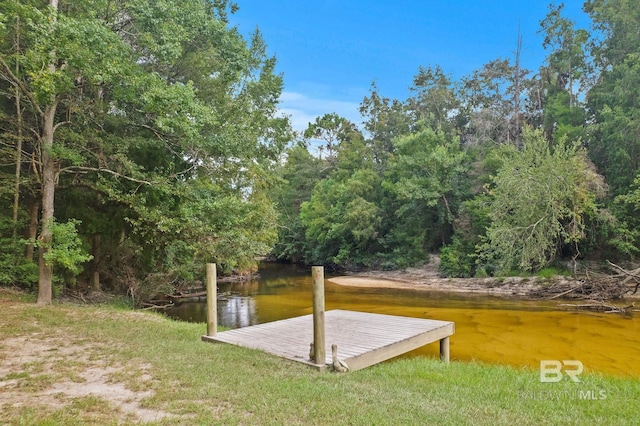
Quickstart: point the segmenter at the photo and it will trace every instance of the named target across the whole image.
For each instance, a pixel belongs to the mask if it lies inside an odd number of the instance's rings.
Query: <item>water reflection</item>
[[[218,324],[223,327],[232,329],[295,316],[289,310],[270,307],[258,313],[256,305],[256,296],[264,296],[291,297],[304,303],[303,298],[310,297],[310,293],[305,293],[310,284],[306,283],[310,274],[310,270],[293,265],[265,264],[260,269],[260,275],[259,279],[242,282],[218,283],[217,300]],[[167,311],[167,315],[176,319],[192,322],[206,322],[206,298],[202,297],[195,300],[189,300],[179,303]]]
[[[218,309],[222,314],[220,319],[221,325],[230,328],[240,328],[256,324],[255,320],[256,314],[255,300],[251,297],[239,296],[231,296],[225,299],[218,300]]]
[[[608,314],[558,311],[556,302],[529,301],[462,294],[417,292],[409,290],[356,288],[339,286],[327,281],[325,285],[326,309],[343,309],[451,321],[455,321],[456,333],[451,339],[451,355],[454,360],[472,360],[537,368],[541,359],[582,360],[586,371],[598,371],[617,375],[640,377],[640,346],[637,339],[640,334],[640,319]],[[312,313],[310,270],[281,265],[268,265],[267,269],[261,269],[261,279],[246,283],[218,284],[218,324],[230,329]],[[206,300],[184,303],[167,312],[172,317],[195,322],[206,322]],[[412,352],[408,356],[437,356],[438,348],[436,343]]]

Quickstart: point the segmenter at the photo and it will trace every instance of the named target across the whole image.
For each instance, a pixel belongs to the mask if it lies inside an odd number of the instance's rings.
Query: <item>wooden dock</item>
[[[341,310],[332,310],[324,313],[326,346],[324,362],[315,362],[310,359],[310,345],[314,340],[313,314],[226,331],[207,336],[202,336],[202,341],[226,343],[259,350],[291,360],[300,362],[324,370],[333,364],[331,345],[337,345],[338,358],[347,365],[350,371],[355,371],[389,359],[436,341],[440,341],[440,356],[443,361],[449,362],[449,338],[454,332],[454,322],[452,322]]]

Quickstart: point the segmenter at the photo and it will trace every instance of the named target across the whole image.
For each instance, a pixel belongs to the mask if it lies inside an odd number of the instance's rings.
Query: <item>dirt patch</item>
[[[153,377],[145,371],[151,367],[143,364],[135,366],[137,379],[136,390],[129,389],[126,384],[118,381],[116,377],[126,375],[132,366],[115,365],[108,359],[97,357],[98,352],[91,345],[74,343],[61,336],[48,336],[41,333],[35,333],[27,336],[11,337],[0,340],[0,396],[2,411],[24,407],[44,407],[48,411],[57,411],[84,399],[104,404],[109,419],[127,422],[144,422],[157,421],[174,415],[163,411],[146,409],[141,406],[145,399],[153,396],[154,392],[151,388]]]

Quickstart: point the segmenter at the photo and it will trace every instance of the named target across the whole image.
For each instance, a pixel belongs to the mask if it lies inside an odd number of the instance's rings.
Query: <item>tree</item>
[[[300,217],[300,211],[302,203],[309,201],[315,186],[323,177],[322,168],[322,160],[312,156],[304,145],[298,144],[288,149],[286,155],[286,162],[278,172],[280,180],[270,191],[270,197],[275,202],[279,216],[278,223],[278,240],[272,251],[273,255],[280,259],[287,259],[295,263],[303,262],[309,250],[306,243],[305,230]]]
[[[329,113],[316,118],[314,123],[309,123],[308,127],[304,132],[305,139],[313,139],[325,142],[321,149],[327,153],[325,159],[330,164],[334,164],[336,157],[338,145],[344,140],[349,137],[350,133],[355,132],[355,125],[344,118],[335,113]]]
[[[370,138],[367,142],[371,147],[376,165],[376,169],[383,173],[386,170],[389,159],[394,152],[393,140],[397,137],[409,133],[414,120],[410,115],[409,109],[406,104],[395,99],[393,100],[382,96],[378,93],[378,89],[374,82],[370,90],[370,95],[364,98],[360,107],[360,113],[365,118],[364,129],[368,134]]]
[[[587,98],[588,109],[593,117],[593,124],[590,128],[589,151],[591,157],[598,168],[605,176],[613,194],[618,195],[625,193],[640,170],[640,95],[640,40],[637,36],[637,29],[640,24],[640,3],[623,0],[593,0],[585,2],[585,9],[591,16],[595,30],[601,35],[591,52],[598,72],[598,78],[595,85],[589,92]]]
[[[381,197],[380,192],[380,176],[373,171],[374,164],[371,148],[365,144],[362,134],[349,121],[338,117],[333,123],[342,123],[338,146],[334,148],[336,152],[329,178],[319,181],[314,188],[310,199],[301,205],[300,214],[301,224],[305,227],[306,244],[308,251],[305,257],[308,262],[317,262],[344,267],[370,266],[375,263],[379,247],[378,240],[380,233],[381,216],[377,203]]]
[[[481,243],[491,222],[489,217],[491,201],[487,193],[482,193],[462,203],[454,223],[454,233],[450,243],[440,249],[440,260],[439,271],[449,277],[471,277],[477,275],[483,275],[486,271],[478,270],[478,266],[483,269],[484,265],[479,266],[477,248]]]
[[[471,76],[463,78],[460,87],[460,96],[468,123],[462,136],[466,145],[501,144],[519,144],[520,132],[522,127],[525,103],[521,100],[533,84],[526,78],[530,71],[520,67],[519,63],[513,64],[507,59],[496,59],[486,64],[480,69],[473,72]]]
[[[545,90],[544,129],[548,139],[552,140],[555,135],[560,136],[567,135],[570,140],[585,139],[586,113],[583,105],[590,73],[586,50],[589,39],[588,31],[581,29],[576,29],[574,22],[566,18],[562,14],[564,5],[555,6],[551,5],[548,14],[540,24],[541,28],[539,32],[544,35],[543,47],[549,51],[546,67],[540,68]]]
[[[275,216],[270,202],[264,195],[269,184],[268,176],[290,134],[287,120],[276,117],[276,103],[282,88],[282,77],[274,73],[275,60],[266,56],[266,47],[257,31],[248,43],[235,29],[227,27],[227,12],[236,6],[225,1],[207,2],[106,2],[98,0],[54,3],[46,8],[39,3],[7,1],[6,22],[23,22],[20,49],[15,48],[13,27],[3,27],[0,63],[0,82],[20,93],[23,102],[25,134],[34,135],[33,142],[22,153],[32,153],[34,180],[41,182],[42,218],[40,225],[40,303],[51,303],[52,264],[46,261],[47,251],[56,240],[51,230],[54,218],[69,220],[83,216],[78,228],[94,251],[92,278],[98,284],[100,272],[110,273],[113,268],[106,260],[115,249],[128,252],[126,266],[138,281],[150,275],[191,277],[198,259],[214,260],[211,248],[217,248],[216,260],[230,267],[244,267],[273,243]],[[83,213],[74,208],[81,201],[89,210]],[[55,201],[64,196],[65,204]]]
[[[435,68],[427,67],[428,68],[420,67],[418,73],[414,78],[413,85],[410,90],[415,93],[413,97],[409,98],[407,102],[407,109],[411,111],[414,115],[414,124],[419,123],[432,129],[455,134],[455,129],[459,127],[456,121],[459,115],[460,106],[460,102],[454,89],[453,83],[440,67],[436,66]]]
[[[451,235],[453,222],[457,209],[465,191],[466,154],[461,148],[458,139],[443,132],[426,128],[417,133],[401,137],[395,140],[396,151],[384,180],[383,185],[389,192],[393,205],[388,233],[385,237],[386,250],[398,250],[398,257],[403,259],[398,263],[404,266],[426,260],[430,251],[446,243]]]
[[[370,169],[361,169],[346,177],[330,178],[319,182],[314,189],[310,200],[302,204],[300,215],[302,223],[306,230],[306,236],[309,252],[306,257],[307,261],[313,263],[320,263],[350,268],[374,265],[376,258],[381,219],[378,207],[375,202],[380,184],[379,177]]]
[[[635,178],[633,184],[627,193],[615,197],[612,209],[617,220],[612,221],[613,225],[607,231],[611,230],[609,237],[608,243],[615,248],[617,252],[632,258],[640,252],[640,215],[638,214],[640,211],[640,175]]]
[[[586,237],[586,224],[600,214],[597,199],[605,194],[604,181],[589,161],[584,150],[576,143],[569,143],[564,137],[551,147],[541,132],[528,129],[524,133],[524,146],[520,152],[510,147],[504,148],[505,161],[495,177],[490,210],[491,224],[487,230],[486,239],[482,254],[485,265],[494,266],[497,273],[507,273],[513,270],[537,270],[548,264],[564,248],[573,252],[574,256],[580,255],[579,245]]]
[[[39,243],[39,282],[38,304],[51,304],[52,284],[52,264],[46,260],[54,238],[52,230],[54,222],[54,197],[61,166],[60,160],[65,156],[63,147],[56,143],[56,132],[69,122],[69,113],[77,104],[74,99],[78,91],[75,85],[81,75],[90,73],[90,68],[102,70],[99,79],[106,80],[113,79],[118,70],[112,65],[119,59],[117,52],[109,52],[110,43],[116,43],[115,35],[95,21],[85,20],[86,15],[76,19],[70,19],[64,14],[59,13],[57,0],[51,0],[45,9],[12,1],[7,4],[7,15],[10,22],[25,22],[22,31],[22,45],[15,48],[4,45],[0,59],[0,79],[16,89],[16,103],[23,97],[30,113],[33,114],[31,133],[35,135],[33,151],[38,155],[36,163],[37,176],[41,186],[41,211]],[[11,36],[5,32],[3,39]]]

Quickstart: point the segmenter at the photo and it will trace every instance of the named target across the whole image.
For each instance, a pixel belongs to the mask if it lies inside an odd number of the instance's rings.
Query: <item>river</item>
[[[475,360],[489,363],[538,368],[541,360],[576,360],[582,362],[585,372],[599,372],[618,376],[640,378],[640,317],[588,312],[571,312],[557,309],[558,301],[538,301],[436,292],[428,293],[408,290],[355,288],[342,286],[325,281],[326,310],[341,309],[450,321],[455,322],[456,333],[451,338],[451,359],[463,361]],[[310,268],[301,268],[289,265],[266,264],[261,267],[259,279],[243,283],[218,283],[218,324],[223,327],[236,328],[312,313]],[[177,319],[203,323],[203,334],[206,328],[206,300],[180,303],[166,311],[168,316]],[[438,342],[404,355],[438,357]]]

